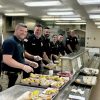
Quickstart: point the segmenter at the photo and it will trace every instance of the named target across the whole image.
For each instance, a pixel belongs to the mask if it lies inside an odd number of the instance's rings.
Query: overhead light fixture
[[[54,24],[61,25],[78,25],[87,24],[85,23],[66,23],[68,22],[64,23],[63,22],[59,23],[55,22],[57,23]]]
[[[30,14],[26,13],[5,13],[6,16],[28,16]]]
[[[49,9],[46,11],[72,11],[74,9],[70,8],[58,8],[54,9]]]
[[[64,15],[74,15],[74,13],[72,12],[47,12],[48,15],[54,15],[56,16],[61,15],[59,16]]]
[[[57,17],[66,18],[79,18],[81,16],[79,15],[56,15],[58,16],[52,15],[43,15],[45,16],[41,16],[41,18],[50,18],[54,17],[52,18],[56,17],[57,19]]]
[[[81,18],[60,18],[60,20],[81,20]]]
[[[88,13],[100,13],[100,8],[96,9],[93,9],[88,11]]]
[[[81,18],[41,18],[42,20],[49,21],[53,21],[56,20],[54,21],[61,20],[81,20]]]
[[[80,5],[84,5],[95,4],[100,4],[100,0],[77,0]]]
[[[100,25],[100,22],[95,22],[96,25]]]
[[[59,20],[59,18],[41,18],[41,20],[48,21],[52,21]]]
[[[97,26],[97,28],[100,28],[100,26]]]
[[[92,14],[88,16],[91,18],[89,19],[100,19],[100,14]]]
[[[59,20],[61,21],[56,21],[56,23],[74,23],[72,22],[77,23],[86,23],[86,21],[82,20],[78,20],[70,21],[66,20],[68,21],[63,21]]]
[[[53,0],[55,1],[39,1],[27,2],[23,3],[27,6],[32,7],[37,7],[38,5],[38,7],[42,6],[40,7],[47,6],[57,6],[61,5],[61,2],[57,0]]]
[[[74,15],[59,15],[60,17],[65,18],[79,18],[80,16],[81,15],[77,15],[73,14]]]
[[[2,5],[0,5],[0,8],[2,8]]]
[[[16,9],[15,10],[13,9],[9,10],[6,10],[4,11],[9,13],[16,12],[25,12],[25,10],[21,9],[23,10],[19,9],[20,10]]]

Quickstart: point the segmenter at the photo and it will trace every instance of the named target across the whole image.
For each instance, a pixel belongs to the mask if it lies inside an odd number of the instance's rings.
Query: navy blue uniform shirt
[[[47,55],[50,59],[51,53],[51,44],[50,39],[45,37],[46,36],[42,36],[43,47],[44,53],[45,51]]]
[[[58,48],[60,53],[64,56],[65,54],[65,50],[64,43],[59,41],[58,42]]]
[[[23,42],[16,38],[18,37],[15,36],[11,36],[11,37],[4,41],[2,48],[4,50],[2,51],[3,55],[7,55],[5,54],[10,55],[12,55],[12,58],[20,63],[21,63],[25,64],[24,55],[24,49]],[[7,65],[3,63],[2,64],[2,70],[5,71],[15,72],[19,72],[22,70],[20,69],[14,68]]]
[[[44,49],[43,51],[43,46],[42,39],[41,38],[37,39],[33,33],[32,35],[27,38],[28,41],[24,43],[25,47],[25,50],[29,53],[33,55],[38,55],[42,57],[43,55]]]
[[[51,42],[51,54],[59,55],[59,47],[58,42],[55,43]]]
[[[76,50],[76,46],[78,43],[77,37],[73,37],[69,36],[70,37],[67,37],[66,41],[66,45],[68,45],[69,44],[74,52]]]

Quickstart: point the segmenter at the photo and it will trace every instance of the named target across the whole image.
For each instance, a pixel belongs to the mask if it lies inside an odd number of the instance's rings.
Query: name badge
[[[32,43],[32,45],[37,45],[33,43]]]

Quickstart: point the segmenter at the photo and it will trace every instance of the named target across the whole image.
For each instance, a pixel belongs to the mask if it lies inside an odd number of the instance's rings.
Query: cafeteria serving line
[[[12,100],[99,100],[99,89],[100,59],[100,47],[99,40],[100,34],[99,24],[100,26],[99,6],[100,2],[96,0],[95,1],[91,0],[87,1],[87,0],[81,1],[83,0],[24,0],[0,0],[0,100],[7,100],[5,99]]]

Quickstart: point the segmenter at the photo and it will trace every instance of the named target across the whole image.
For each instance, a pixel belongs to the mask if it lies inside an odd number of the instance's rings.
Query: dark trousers
[[[2,86],[0,84],[0,93],[2,90]]]
[[[36,74],[40,74],[41,72],[41,61],[37,61],[38,65],[39,65],[38,68],[33,68],[34,72],[32,73]],[[27,72],[23,71],[23,78],[28,78],[30,75],[30,73],[25,73]]]
[[[15,86],[15,83],[18,77],[18,74],[17,73],[13,73],[7,72],[9,82],[8,80],[8,88],[13,86],[14,84]]]

